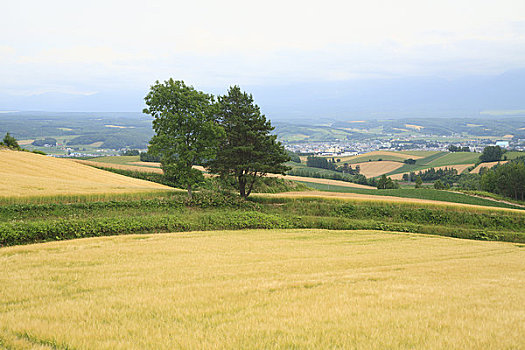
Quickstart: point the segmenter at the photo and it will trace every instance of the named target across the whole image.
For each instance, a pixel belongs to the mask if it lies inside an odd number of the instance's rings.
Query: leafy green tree
[[[415,182],[415,188],[421,188],[423,183],[423,182],[421,178],[421,176],[417,176]]]
[[[497,166],[492,169],[486,171],[481,177],[481,188],[486,191],[496,193],[508,197],[521,200],[525,200],[525,165],[524,160],[518,160],[509,163]]]
[[[221,139],[216,158],[209,163],[208,169],[224,178],[230,176],[234,178],[241,197],[246,198],[251,194],[254,185],[258,179],[268,173],[284,174],[290,168],[282,164],[290,159],[281,143],[276,141],[277,136],[269,134],[274,129],[255,103],[251,94],[244,93],[237,85],[229,88],[228,95],[219,97],[218,110],[218,121],[225,131],[225,136]]]
[[[215,156],[218,142],[224,133],[222,129],[215,121],[215,111],[214,100],[212,96],[196,90],[192,86],[188,86],[182,81],[176,81],[170,79],[162,83],[157,81],[145,98],[146,107],[143,112],[153,117],[153,128],[156,133],[151,140],[148,153],[160,156],[161,166],[166,177],[170,180],[180,184],[188,189],[188,196],[192,197],[192,186],[204,180],[202,172],[194,168],[193,165],[204,164]]]
[[[482,162],[489,162],[502,160],[501,159],[505,150],[503,149],[499,146],[489,146],[485,147],[482,153],[479,158]]]
[[[462,173],[459,177],[457,186],[462,189],[471,190],[479,190],[480,188],[480,174]],[[481,169],[485,169],[487,168],[483,168]]]
[[[398,183],[393,181],[389,176],[388,179],[384,173],[377,182],[376,186],[378,190],[379,189],[394,189],[399,188],[399,184]]]
[[[287,151],[287,153],[289,156],[291,161],[297,163],[301,163],[301,158],[300,160],[299,154],[298,156],[295,152],[289,151]]]
[[[21,149],[16,139],[12,136],[11,136],[9,132],[7,132],[3,140],[0,144],[12,149],[20,150]]]
[[[440,181],[439,179],[434,182],[434,188],[438,190],[442,190],[446,188],[446,187],[441,180]]]

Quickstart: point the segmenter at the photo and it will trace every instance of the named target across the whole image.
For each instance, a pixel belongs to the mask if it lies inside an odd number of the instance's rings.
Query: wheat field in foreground
[[[52,196],[57,195],[108,193],[118,193],[139,192],[157,190],[169,190],[169,187],[155,183],[128,177],[105,171],[63,159],[54,158],[28,152],[22,152],[6,150],[0,150],[0,197]]]
[[[365,231],[285,230],[246,230],[121,236],[88,239],[4,248],[0,250],[0,347],[20,349],[162,349],[185,348],[427,348],[524,348],[525,341],[525,247],[517,244],[463,240],[414,234]]]

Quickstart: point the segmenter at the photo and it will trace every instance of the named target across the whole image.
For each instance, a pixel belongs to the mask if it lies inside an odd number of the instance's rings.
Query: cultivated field
[[[163,171],[159,167],[153,166],[133,165],[117,163],[118,162],[110,162],[87,160],[79,160],[75,159],[71,161],[81,164],[97,167],[110,168],[124,170],[152,173],[163,174]]]
[[[335,157],[343,162],[347,162],[351,164],[366,162],[370,161],[375,161],[379,159],[385,160],[398,161],[403,162],[403,160],[411,158],[416,159],[422,158],[422,156],[413,154],[407,154],[399,152],[387,151],[375,151],[353,156],[341,157]]]
[[[403,166],[403,163],[392,161],[373,161],[371,162],[365,162],[359,164],[360,168],[360,173],[367,177],[367,178],[372,177],[376,177],[393,171]]]
[[[2,162],[0,169],[0,198],[11,197],[29,197],[83,194],[110,194],[164,190],[168,190],[171,188],[158,184],[131,178],[100,170],[67,160],[54,158],[27,152],[21,152],[6,150],[0,150],[0,158]]]
[[[494,162],[488,162],[482,163],[477,166],[472,170],[471,169],[471,173],[475,173],[475,174],[479,173],[480,169],[484,167],[487,168],[491,168],[498,164],[504,164],[508,162],[509,161],[498,161]]]
[[[355,201],[375,202],[378,203],[383,202],[401,204],[425,204],[449,207],[470,208],[474,210],[483,209],[513,211],[523,213],[523,209],[499,207],[490,207],[486,204],[473,204],[458,202],[454,202],[455,197],[448,200],[449,201],[436,199],[426,199],[418,197],[403,197],[399,195],[386,195],[387,192],[384,190],[376,192],[376,189],[374,194],[368,193],[337,192],[321,191],[293,191],[281,193],[273,193],[255,194],[255,196],[281,198],[312,198],[335,199],[343,199]],[[450,192],[443,192],[440,194],[450,194]],[[400,190],[392,190],[396,191]]]
[[[0,260],[4,270],[0,277],[0,346],[19,349],[49,348],[60,349],[286,348],[415,348],[436,349],[457,348],[484,349],[525,348],[525,249],[519,244],[463,240],[412,234],[369,231],[279,230],[247,230],[106,237],[12,247],[0,249]]]
[[[453,165],[434,167],[435,171],[436,170],[448,168],[449,169],[456,169],[458,173],[459,174],[460,174],[465,171],[470,167],[474,165],[475,164],[461,164],[459,165]],[[409,174],[411,172],[408,172],[404,173],[399,173],[391,175],[390,177],[395,180],[401,180],[403,175],[405,174]],[[424,170],[415,171],[416,174],[420,171],[424,172],[426,170]]]
[[[309,183],[329,185],[337,186],[354,188],[369,189],[375,189],[375,187],[348,182],[336,180],[317,178],[305,177],[289,175],[272,174],[268,174],[268,176],[282,178],[287,180],[304,182]]]
[[[83,164],[101,167],[143,172],[156,173],[162,174],[163,173],[161,169],[157,167],[160,163],[138,162],[134,160],[129,161],[116,159],[112,161],[110,159],[107,161],[101,162],[90,160],[73,160],[76,162]],[[287,175],[273,174],[269,174],[266,176],[281,178],[292,181],[297,181],[313,183],[357,188],[370,189],[375,188],[370,186],[335,180]],[[201,166],[195,166],[193,167],[204,172],[207,170]],[[107,158],[121,158],[119,157],[104,157]],[[151,165],[152,166],[146,166],[144,165]],[[212,176],[209,173],[208,176]]]

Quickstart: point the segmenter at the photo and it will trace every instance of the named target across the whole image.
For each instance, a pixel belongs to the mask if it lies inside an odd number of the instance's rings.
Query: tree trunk
[[[256,176],[255,174],[252,178],[252,180],[250,184],[249,189],[246,195],[246,198],[250,195],[254,186],[254,184],[256,180]]]
[[[239,176],[238,178],[239,188],[240,196],[244,198],[246,198],[246,193],[245,189],[246,185],[246,180],[243,176]]]
[[[187,186],[188,196],[191,200],[192,197],[192,189],[191,184],[188,184]]]

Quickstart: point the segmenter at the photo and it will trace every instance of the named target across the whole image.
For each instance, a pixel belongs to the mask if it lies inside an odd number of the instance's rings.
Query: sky
[[[143,1],[58,1],[54,0],[32,1],[3,1],[0,14],[0,96],[18,98],[53,93],[87,96],[105,93],[142,94],[157,80],[173,78],[212,92],[224,92],[229,85],[254,86],[282,86],[292,84],[436,76],[449,80],[470,75],[496,75],[511,70],[525,68],[525,0],[480,0],[314,1]]]

